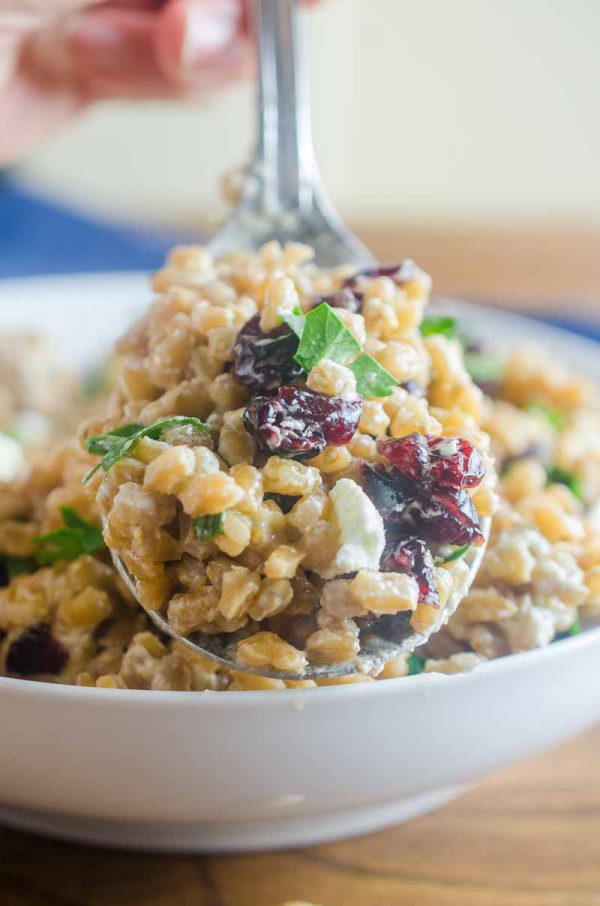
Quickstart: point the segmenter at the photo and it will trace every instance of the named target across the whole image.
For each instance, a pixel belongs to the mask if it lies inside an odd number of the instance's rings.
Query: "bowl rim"
[[[369,695],[398,695],[445,685],[451,679],[455,685],[469,685],[481,676],[491,677],[519,667],[526,668],[533,662],[544,660],[600,643],[600,626],[591,626],[578,635],[557,640],[544,647],[511,654],[484,662],[471,670],[455,674],[430,673],[386,679],[381,681],[323,687],[276,690],[248,690],[222,693],[190,691],[169,691],[130,689],[108,689],[0,676],[0,696],[7,693],[59,700],[81,700],[87,703],[96,702],[98,706],[116,703],[121,707],[146,707],[164,705],[183,707],[219,708],[223,710],[237,710],[242,703],[246,707],[288,707],[311,696],[312,703],[354,699]],[[0,279],[0,288],[22,291],[65,288],[75,290],[85,283],[123,284],[125,289],[145,290],[151,296],[147,271],[133,270],[38,274]],[[535,328],[549,339],[565,335],[585,353],[597,352],[599,345],[596,341],[516,311],[499,309],[495,306],[454,296],[437,295],[432,299],[440,309],[452,304],[481,315],[506,316],[523,328]]]
[[[537,661],[553,659],[561,654],[573,656],[573,652],[600,644],[600,626],[592,626],[576,636],[561,639],[541,648],[515,653],[487,661],[468,671],[454,674],[430,673],[386,679],[380,681],[319,687],[278,690],[205,691],[174,691],[131,689],[110,689],[5,677],[0,677],[0,698],[5,693],[61,700],[81,700],[88,705],[95,701],[98,705],[116,704],[120,707],[145,707],[169,705],[169,710],[173,710],[173,706],[230,710],[238,710],[240,706],[253,708],[266,706],[288,708],[310,696],[312,705],[317,702],[326,703],[340,699],[348,701],[366,696],[405,695],[444,685],[451,680],[454,684],[467,685],[477,681],[481,676],[490,677],[520,668],[527,668]]]

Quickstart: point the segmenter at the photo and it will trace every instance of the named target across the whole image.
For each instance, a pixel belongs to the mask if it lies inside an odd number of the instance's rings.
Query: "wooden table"
[[[47,840],[8,830],[0,830],[0,906],[280,906],[287,900],[297,899],[328,906],[591,906],[600,902],[600,728],[553,752],[489,778],[459,801],[425,818],[363,838],[294,852],[230,857],[180,857],[142,856],[94,850]]]
[[[294,852],[219,858],[142,856],[92,850],[0,829],[0,906],[280,906],[287,900],[301,900],[328,906],[600,906],[600,728],[550,754],[515,767],[485,781],[459,801],[424,819],[360,839]],[[376,253],[387,262],[410,254],[436,276],[437,291],[497,300],[513,307],[560,309],[561,299],[575,300],[581,314],[600,315],[600,233],[567,231],[524,232],[481,230],[436,231],[401,227],[393,231],[365,229],[361,231]]]

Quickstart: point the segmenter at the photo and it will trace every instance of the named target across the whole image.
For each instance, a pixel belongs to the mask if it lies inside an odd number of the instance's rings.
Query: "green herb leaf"
[[[473,380],[479,383],[496,383],[501,381],[504,373],[504,363],[497,358],[487,353],[471,352],[465,352],[464,357],[465,368]]]
[[[562,484],[568,487],[576,498],[583,502],[583,493],[581,479],[575,474],[557,466],[549,466],[546,470],[548,484]]]
[[[525,408],[528,412],[538,415],[545,419],[548,423],[556,432],[560,432],[565,428],[567,420],[564,412],[558,409],[546,406],[538,403],[533,402],[526,405]]]
[[[299,346],[294,358],[307,373],[324,358],[343,364],[349,359],[360,352],[360,345],[332,308],[326,303],[321,303],[318,307],[309,312],[306,316]]]
[[[306,317],[302,312],[299,307],[296,307],[291,314],[282,314],[282,319],[290,328],[295,335],[300,339],[302,338]]]
[[[357,392],[364,397],[388,397],[399,383],[397,379],[374,359],[370,354],[364,353],[353,362],[347,366],[355,375]]]
[[[106,365],[102,364],[92,368],[84,375],[82,386],[83,393],[86,398],[93,398],[107,391],[109,386],[109,375]]]
[[[85,521],[71,508],[65,507],[60,510],[65,522],[65,527],[58,528],[44,535],[33,538],[32,543],[35,549],[33,555],[38,564],[43,566],[51,564],[61,560],[72,560],[84,554],[92,554],[103,548],[104,544],[101,530]]]
[[[576,636],[582,632],[582,628],[579,620],[579,616],[576,616],[575,620],[567,632],[567,635],[572,636]]]
[[[422,658],[414,652],[412,652],[409,657],[408,664],[408,675],[416,675],[420,674],[424,672],[424,666],[425,662],[423,658]]]
[[[463,547],[457,548],[454,552],[449,555],[445,557],[436,557],[435,560],[436,564],[448,563],[453,562],[463,557],[467,552],[472,545],[468,544]]]
[[[450,316],[427,316],[423,318],[420,327],[420,331],[423,337],[428,337],[437,334],[441,334],[449,338],[455,337],[458,326],[458,319]]]
[[[123,426],[105,434],[93,436],[88,439],[86,445],[89,452],[103,457],[101,461],[83,477],[83,483],[87,483],[101,467],[106,473],[117,462],[132,452],[139,441],[145,437],[157,440],[169,429],[181,426],[190,426],[199,432],[213,431],[211,426],[194,417],[175,416],[168,419],[160,420],[149,426],[143,426],[135,423]]]
[[[217,514],[204,516],[193,519],[194,529],[199,540],[207,540],[218,534],[223,533],[223,512]]]
[[[6,572],[7,577],[9,582],[20,575],[32,573],[36,571],[39,566],[33,558],[23,558],[3,557],[2,559]]]

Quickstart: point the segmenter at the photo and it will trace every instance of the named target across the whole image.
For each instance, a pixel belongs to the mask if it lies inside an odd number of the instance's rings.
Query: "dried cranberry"
[[[384,550],[380,566],[381,571],[385,572],[392,571],[405,573],[415,578],[419,587],[419,601],[439,608],[439,595],[435,580],[434,563],[431,553],[423,541],[416,537],[412,537],[404,540],[388,544]]]
[[[269,492],[264,495],[264,499],[274,501],[279,507],[284,514],[288,514],[299,499],[301,497]]]
[[[298,338],[284,325],[266,333],[261,330],[259,325],[260,315],[247,322],[238,334],[234,348],[234,360],[231,372],[237,382],[248,387],[254,392],[264,393],[277,390],[280,386],[294,381],[303,373],[301,367],[293,359],[298,347]]]
[[[50,626],[44,622],[27,627],[16,640],[10,645],[6,659],[6,668],[8,673],[19,675],[54,674],[60,673],[68,661],[68,653],[61,643],[53,637]]]
[[[431,542],[455,545],[480,544],[483,540],[478,516],[469,494],[465,490],[459,489],[435,490],[424,488],[422,493],[404,509],[399,520],[407,533],[416,534]]]
[[[405,509],[417,497],[417,490],[412,482],[405,480],[395,467],[381,464],[372,465],[368,463],[361,463],[361,472],[366,492],[385,522],[399,522]]]
[[[388,277],[399,286],[403,286],[417,277],[419,273],[419,269],[415,262],[410,259],[404,259],[398,264],[387,266],[382,266],[371,268],[361,271],[349,278],[343,283],[344,287],[354,288],[356,285],[360,285],[361,279],[367,278]]]
[[[344,287],[330,295],[318,297],[315,301],[314,306],[325,303],[334,308],[338,308],[346,310],[352,313],[361,313],[364,298],[364,294],[349,287]]]
[[[347,444],[355,434],[362,410],[362,398],[356,394],[349,394],[342,397],[331,397],[306,388],[291,385],[282,387],[273,397],[258,396],[252,399],[244,413],[244,425],[256,441],[259,449],[272,454],[303,459],[318,455],[328,445],[338,446]]]
[[[480,455],[467,440],[455,437],[445,438],[414,433],[399,439],[380,438],[377,442],[378,451],[388,458],[404,477],[409,478],[419,484],[425,483],[438,488],[472,488],[479,485],[485,473],[483,461]]]

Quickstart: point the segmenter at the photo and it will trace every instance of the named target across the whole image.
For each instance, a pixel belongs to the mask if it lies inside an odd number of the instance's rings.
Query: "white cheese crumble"
[[[385,532],[382,518],[369,498],[355,481],[347,478],[341,478],[328,495],[332,505],[332,512],[330,520],[338,530],[340,538],[340,546],[327,572],[323,574],[324,578],[333,578],[342,574],[363,569],[378,569],[385,544]]]
[[[0,433],[0,481],[9,481],[15,478],[23,464],[24,458],[22,448],[18,442],[6,434]]]

